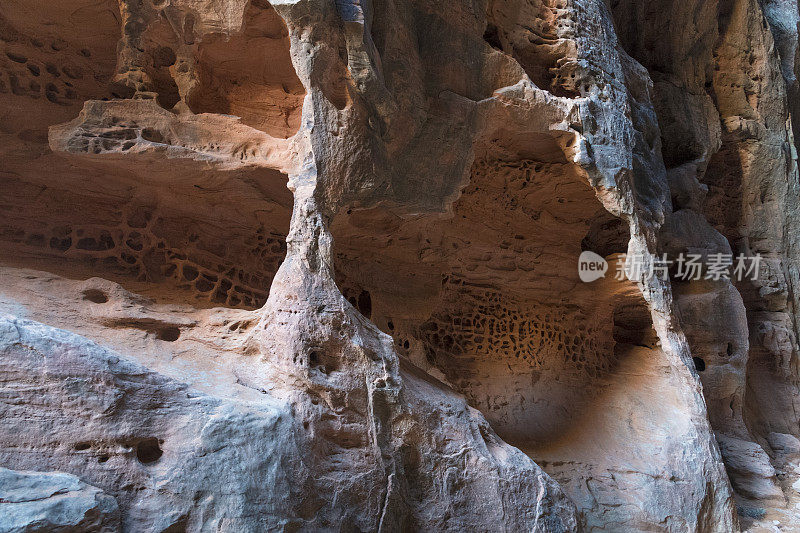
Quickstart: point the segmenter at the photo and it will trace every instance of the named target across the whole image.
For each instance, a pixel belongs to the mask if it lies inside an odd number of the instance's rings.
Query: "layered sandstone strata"
[[[794,0],[483,0],[479,2],[420,0],[68,0],[57,3],[10,0],[0,5],[0,383],[2,489],[22,497],[1,507],[41,500],[31,483],[70,484],[68,506],[87,505],[95,529],[134,531],[394,530],[731,531],[737,528],[800,527],[800,436],[797,347],[799,193],[796,144],[798,7]],[[760,254],[764,260],[758,280],[685,280],[632,274],[582,283],[577,259],[584,250],[599,253],[617,271],[625,256]],[[62,505],[49,493],[39,506]]]

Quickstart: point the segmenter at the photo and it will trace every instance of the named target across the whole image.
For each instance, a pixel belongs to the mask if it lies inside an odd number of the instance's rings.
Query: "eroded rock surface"
[[[107,533],[120,532],[119,509],[114,498],[104,493],[99,489],[86,484],[73,475],[55,472],[44,473],[27,471],[15,471],[0,467],[0,531],[5,533],[40,532],[63,533],[93,531]]]
[[[117,502],[123,531],[403,530],[440,531],[667,531],[800,530],[800,444],[798,344],[798,81],[797,0],[482,0],[477,2],[422,0],[69,0],[58,2],[7,0],[0,13],[0,465],[97,487]],[[683,279],[628,269],[631,257],[677,256],[759,255],[764,259],[755,279]],[[587,284],[577,276],[578,257],[589,250],[609,261],[607,277]]]

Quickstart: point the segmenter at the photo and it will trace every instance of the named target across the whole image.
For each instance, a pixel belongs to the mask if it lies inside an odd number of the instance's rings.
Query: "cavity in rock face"
[[[0,530],[196,531],[335,530],[382,531],[721,531],[800,525],[797,329],[798,318],[797,25],[797,1],[486,0],[481,2],[418,0],[224,0],[215,3],[180,0],[68,1],[54,5],[12,1],[0,6],[0,412],[0,518]],[[685,256],[762,256],[761,270],[750,278],[681,278],[673,265],[660,277],[630,269],[632,256],[672,260]],[[586,284],[578,276],[579,257],[588,251],[606,262],[606,276]]]

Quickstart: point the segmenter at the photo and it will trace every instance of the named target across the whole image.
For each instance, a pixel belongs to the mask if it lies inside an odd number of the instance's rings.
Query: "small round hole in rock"
[[[74,449],[78,451],[82,451],[86,450],[90,448],[90,444],[85,442],[81,443],[78,443],[74,445]]]
[[[148,464],[156,462],[163,454],[158,439],[154,438],[149,438],[139,442],[136,446],[136,455],[138,460],[143,464]]]
[[[180,336],[180,329],[176,327],[166,327],[158,330],[157,334],[157,338],[162,341],[173,342],[177,340]]]
[[[108,302],[108,296],[102,291],[98,289],[88,289],[83,291],[83,295],[84,299],[97,304],[102,304]]]
[[[104,463],[108,461],[110,456],[105,454],[98,457],[98,463]]]
[[[702,358],[698,357],[693,357],[694,364],[697,371],[700,372],[704,371],[706,369],[706,365],[704,360]]]

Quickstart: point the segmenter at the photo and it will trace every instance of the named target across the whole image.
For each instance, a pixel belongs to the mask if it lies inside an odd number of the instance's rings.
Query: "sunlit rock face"
[[[0,531],[675,531],[721,532],[800,527],[800,372],[798,357],[800,205],[797,162],[799,9],[796,0],[335,0],[8,0],[0,3],[0,469]],[[690,280],[668,267],[658,276],[631,267],[632,257],[676,259],[689,253],[703,258],[702,275]],[[719,255],[761,257],[755,277],[709,277],[708,261]],[[580,256],[605,261],[606,275],[588,283],[579,276]]]

